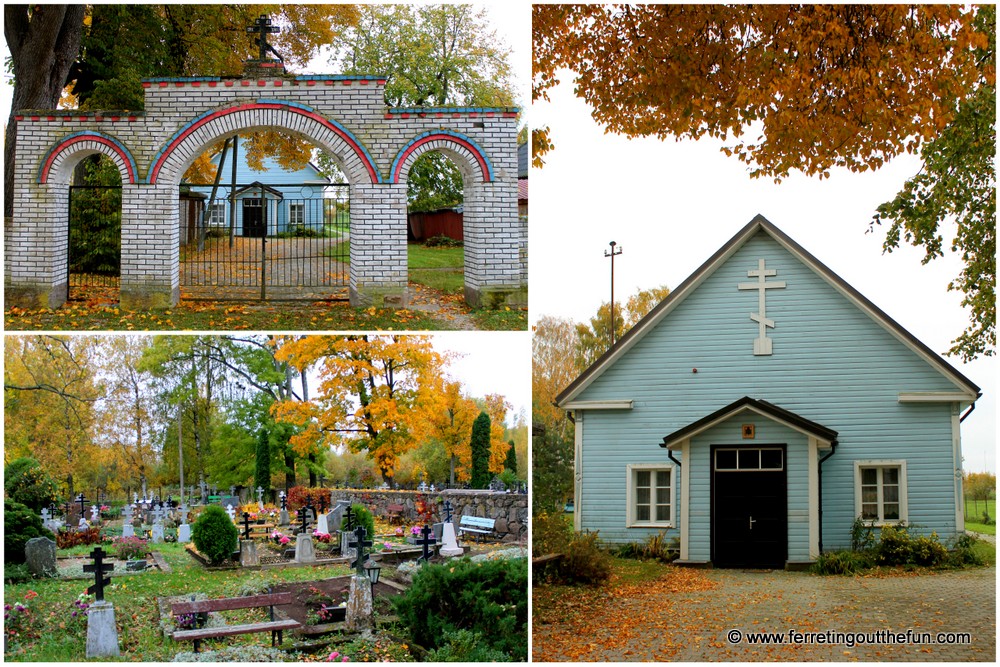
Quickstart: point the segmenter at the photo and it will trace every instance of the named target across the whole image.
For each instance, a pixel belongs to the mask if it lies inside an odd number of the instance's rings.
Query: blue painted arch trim
[[[85,130],[67,135],[59,139],[49,150],[45,155],[39,168],[37,182],[42,185],[47,182],[52,163],[57,155],[72,144],[87,141],[96,141],[108,146],[116,153],[125,164],[129,183],[136,184],[138,176],[135,160],[131,153],[121,142],[111,135],[89,130]]]
[[[415,149],[424,143],[440,139],[451,139],[455,143],[471,151],[479,164],[486,182],[492,182],[495,178],[492,164],[486,153],[476,141],[466,135],[454,131],[443,129],[436,129],[419,134],[408,142],[399,152],[393,161],[389,174],[391,183],[398,183],[401,169],[404,162]]]

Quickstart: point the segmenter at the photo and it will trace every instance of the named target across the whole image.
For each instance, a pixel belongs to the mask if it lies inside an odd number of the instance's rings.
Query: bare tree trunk
[[[17,124],[14,116],[22,109],[56,109],[70,69],[80,50],[85,5],[8,5],[4,7],[5,38],[11,54],[15,84],[10,114],[6,130],[4,164],[4,216],[13,215],[13,190]]]

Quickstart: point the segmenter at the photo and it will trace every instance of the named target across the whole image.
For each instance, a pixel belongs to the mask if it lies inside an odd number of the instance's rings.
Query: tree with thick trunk
[[[22,109],[53,109],[57,106],[71,67],[79,53],[84,17],[84,5],[5,5],[5,37],[12,58],[14,81],[13,100],[6,130],[5,147],[4,217],[11,216],[13,209],[13,179],[17,129],[15,114]]]

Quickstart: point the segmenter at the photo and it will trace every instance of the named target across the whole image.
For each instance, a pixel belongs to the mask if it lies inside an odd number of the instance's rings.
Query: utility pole
[[[622,254],[622,248],[616,248],[617,245],[615,241],[610,241],[610,251],[605,251],[603,256],[611,258],[611,293],[610,310],[611,348],[615,343],[615,326],[614,303],[614,256]]]

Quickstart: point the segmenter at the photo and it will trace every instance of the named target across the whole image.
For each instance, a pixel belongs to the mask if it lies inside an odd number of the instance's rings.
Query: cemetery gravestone
[[[191,539],[191,526],[187,523],[188,513],[188,508],[183,502],[180,507],[181,523],[178,529],[178,543],[188,543]]]
[[[163,514],[162,506],[156,506],[153,511],[153,519],[151,539],[154,544],[164,543],[165,539],[164,533]]]
[[[122,537],[124,538],[136,536],[135,535],[133,524],[133,510],[131,505],[126,504],[123,509],[123,514]]]
[[[104,600],[104,587],[110,584],[110,578],[104,578],[104,574],[113,569],[114,565],[101,562],[107,554],[98,546],[89,556],[94,559],[94,564],[83,566],[84,572],[93,572],[95,576],[95,584],[86,590],[95,595],[95,601],[88,610],[88,620],[86,650],[86,658],[103,657],[119,657],[118,636],[114,616],[113,604]]]
[[[446,500],[443,505],[444,519],[442,528],[441,547],[439,550],[439,555],[447,557],[453,557],[462,555],[464,549],[458,546],[457,538],[453,518],[453,509],[450,502]]]
[[[25,545],[25,561],[29,570],[33,575],[41,577],[56,576],[57,572],[56,565],[56,542],[46,537],[36,537],[28,540]]]
[[[422,553],[419,559],[424,564],[430,561],[431,555],[430,547],[437,543],[432,534],[432,530],[426,523],[421,530],[422,537],[416,540],[416,544],[421,546]]]
[[[235,522],[235,510],[232,504],[228,504],[225,510],[231,521]]]
[[[356,572],[351,579],[347,604],[345,624],[349,631],[362,632],[371,628],[373,619],[373,599],[371,582],[364,569],[367,548],[372,546],[373,542],[366,539],[366,529],[362,526],[358,526],[354,533],[355,539],[349,543],[349,547],[355,550],[356,554],[354,565]]]

